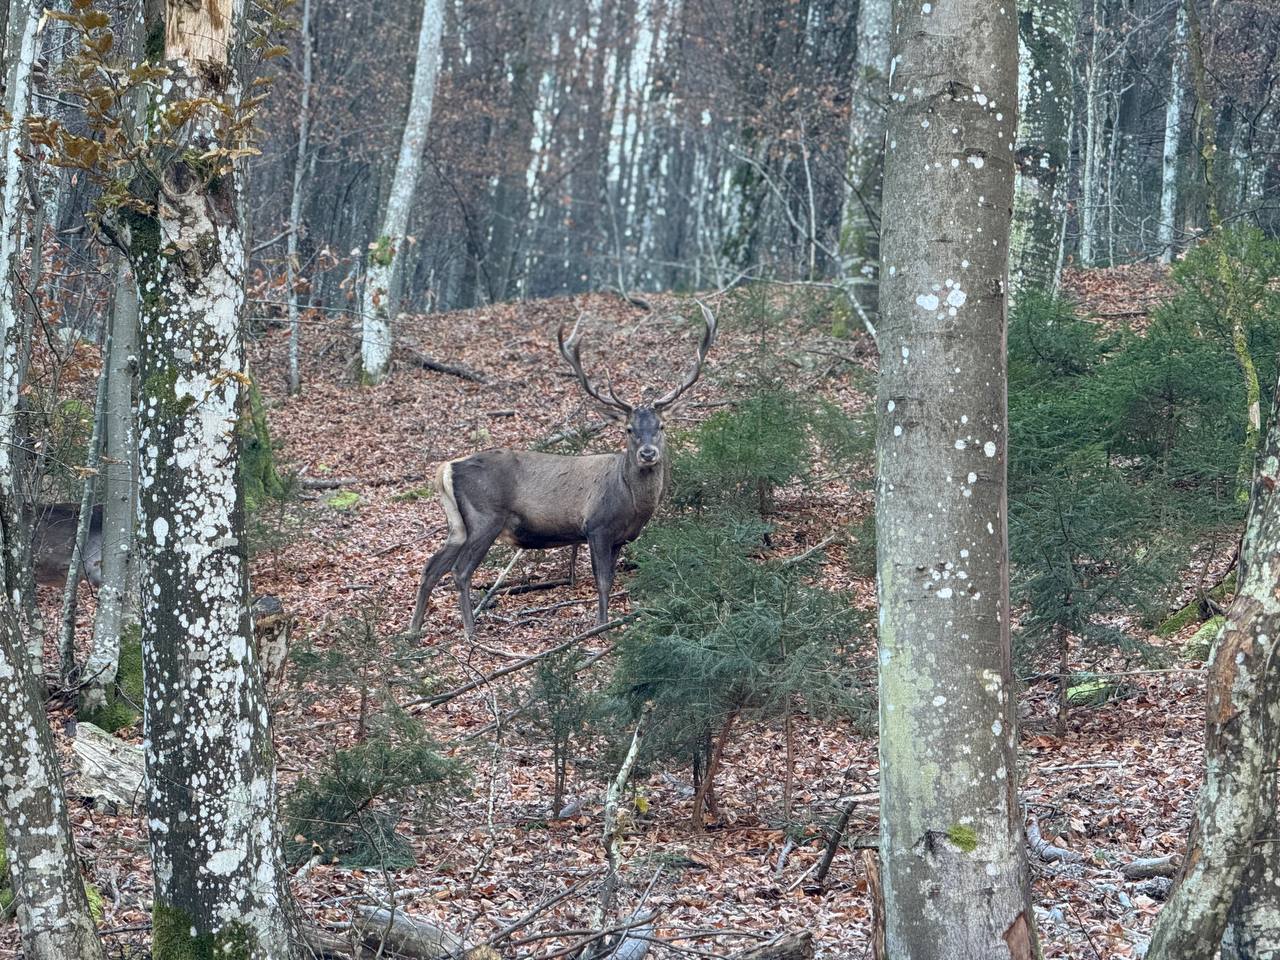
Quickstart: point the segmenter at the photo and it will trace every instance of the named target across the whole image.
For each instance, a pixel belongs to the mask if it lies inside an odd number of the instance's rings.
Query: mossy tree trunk
[[[391,328],[398,273],[430,123],[436,80],[439,69],[445,7],[443,0],[424,0],[420,25],[414,79],[396,167],[380,233],[369,254],[362,309],[361,368],[364,382],[376,383],[382,380],[389,366],[393,336]]]
[[[1023,829],[1016,796],[1016,739],[1011,672],[1006,495],[1007,433],[1005,335],[1010,213],[1013,204],[1017,85],[1017,10],[999,0],[895,1],[891,92],[884,194],[878,407],[876,536],[880,619],[880,746],[881,840],[888,954],[897,960],[965,960],[996,957],[1030,960],[1039,950],[1029,900]]]
[[[27,960],[101,960],[104,954],[92,920],[76,858],[58,761],[37,680],[27,666],[13,605],[7,595],[0,598],[0,818],[10,879],[16,901],[23,948]],[[1,565],[9,572],[6,557]]]
[[[1030,287],[1052,293],[1056,288],[1059,275],[1066,210],[1063,182],[1067,168],[1074,101],[1073,70],[1076,30],[1080,14],[1080,0],[1019,0],[1019,105],[1017,167],[1010,258],[1010,278],[1014,295]]]
[[[234,148],[219,110],[199,106],[182,126],[167,133],[180,147],[158,153],[147,170],[156,198],[150,214],[129,214],[127,242],[140,292],[139,507],[138,549],[141,562],[147,800],[155,888],[152,953],[156,960],[200,960],[227,955],[264,960],[283,960],[301,955],[278,835],[275,773],[265,689],[252,637],[237,426],[246,378],[241,315],[246,254],[237,209],[238,169],[226,152]],[[148,36],[162,37],[169,76],[150,115],[163,118],[176,105],[208,100],[235,108],[238,101],[232,58],[243,13],[243,0],[216,0],[198,5],[169,0],[148,27]]]
[[[1280,686],[1276,678],[1275,660],[1280,642],[1280,578],[1280,497],[1274,492],[1280,477],[1280,393],[1278,389],[1265,447],[1255,472],[1241,560],[1240,585],[1213,651],[1206,688],[1206,774],[1184,861],[1183,873],[1171,899],[1157,918],[1148,955],[1153,960],[1216,956],[1234,909],[1235,914],[1228,941],[1230,949],[1252,943],[1254,947],[1276,941],[1274,931],[1257,930],[1254,924],[1271,922],[1280,912],[1280,871],[1274,837],[1262,833],[1274,819],[1277,731],[1280,726]],[[1265,952],[1227,954],[1242,957],[1271,956]]]

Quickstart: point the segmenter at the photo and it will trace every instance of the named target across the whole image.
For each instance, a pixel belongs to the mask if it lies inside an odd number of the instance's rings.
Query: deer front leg
[[[604,539],[592,539],[590,543],[592,570],[598,592],[598,606],[597,625],[602,625],[608,621],[608,612],[609,596],[615,573],[616,565],[621,546]]]

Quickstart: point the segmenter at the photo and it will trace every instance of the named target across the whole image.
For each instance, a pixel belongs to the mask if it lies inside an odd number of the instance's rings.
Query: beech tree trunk
[[[130,242],[141,297],[140,496],[138,535],[141,561],[147,793],[150,844],[154,870],[153,957],[162,960],[226,954],[259,960],[283,960],[301,955],[278,835],[271,730],[250,616],[237,424],[246,376],[241,324],[245,251],[237,210],[238,166],[216,151],[240,145],[221,142],[220,112],[203,107],[174,135],[183,146],[150,161],[161,199],[153,214],[129,216]],[[167,0],[164,16],[165,57],[172,74],[161,94],[169,104],[205,98],[235,108],[239,101],[231,63],[243,10],[242,0],[215,0],[194,6],[181,0]]]
[[[1014,295],[1030,287],[1052,293],[1056,289],[1061,260],[1059,255],[1066,221],[1065,197],[1062,189],[1069,158],[1074,99],[1072,68],[1080,9],[1079,0],[1019,0],[1019,113],[1016,156],[1017,168],[1010,259],[1011,284]]]
[[[105,706],[117,674],[122,635],[130,633],[136,624],[137,604],[131,593],[136,502],[136,436],[133,403],[137,357],[138,293],[129,265],[122,257],[116,268],[117,283],[114,294],[106,369],[106,414],[104,454],[101,459],[103,476],[102,583],[98,592],[93,643],[83,671],[84,685],[81,689],[81,710],[89,714]]]
[[[443,0],[424,0],[413,85],[397,163],[380,233],[369,255],[362,310],[361,367],[365,382],[377,383],[385,376],[390,360],[392,341],[391,321],[393,317],[397,276],[430,121],[439,64],[445,5]]]
[[[877,457],[877,561],[879,598],[881,837],[888,956],[898,960],[1032,959],[1038,953],[1018,803],[1009,616],[1006,492],[1006,292],[1017,120],[1017,9],[998,0],[951,0],[938,4],[895,0],[892,82],[884,198]]]
[[[1182,105],[1186,96],[1187,78],[1187,51],[1188,33],[1185,7],[1180,5],[1178,9],[1171,58],[1169,97],[1166,108],[1162,166],[1160,219],[1158,231],[1161,261],[1170,264],[1175,253],[1175,233],[1179,186],[1179,149],[1181,141]]]
[[[0,816],[26,960],[100,960],[104,956],[91,916],[76,858],[58,761],[37,682],[25,663],[15,611],[8,595],[0,598]],[[3,563],[9,580],[7,557]]]
[[[1260,833],[1274,817],[1276,733],[1280,719],[1280,695],[1275,666],[1280,630],[1280,568],[1275,560],[1280,549],[1280,498],[1273,493],[1280,476],[1280,393],[1278,389],[1265,444],[1254,478],[1241,560],[1240,586],[1213,649],[1206,689],[1206,773],[1179,883],[1158,917],[1147,956],[1152,960],[1216,956],[1234,903],[1245,890],[1246,874],[1257,869],[1249,884],[1259,898],[1239,903],[1229,942],[1234,945],[1252,939],[1253,923],[1276,918],[1278,873],[1274,838]],[[1261,934],[1274,943],[1277,934],[1267,930]],[[1239,956],[1269,956],[1266,952]]]

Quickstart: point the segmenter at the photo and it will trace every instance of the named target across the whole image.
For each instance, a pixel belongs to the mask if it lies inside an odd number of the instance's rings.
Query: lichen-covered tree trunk
[[[114,293],[106,368],[106,420],[103,458],[102,583],[97,596],[93,643],[82,674],[81,714],[93,713],[106,705],[117,674],[122,636],[132,631],[137,614],[136,605],[130,591],[136,509],[135,461],[137,448],[134,423],[133,402],[137,350],[138,302],[137,291],[129,265],[122,258],[116,266],[117,282]]]
[[[1171,263],[1175,252],[1175,223],[1178,201],[1179,175],[1179,149],[1181,141],[1182,105],[1186,95],[1187,79],[1187,24],[1185,7],[1179,5],[1171,54],[1170,81],[1168,101],[1166,107],[1162,167],[1160,220],[1158,228],[1158,240],[1161,248],[1160,257],[1165,264]]]
[[[857,17],[857,65],[850,116],[849,151],[846,188],[841,221],[840,248],[843,275],[865,307],[875,313],[877,305],[876,289],[879,275],[879,226],[887,112],[890,51],[891,0],[860,0]]]
[[[8,597],[0,597],[0,823],[3,827],[10,877],[15,896],[24,953],[28,960],[100,960],[104,956],[91,917],[76,858],[57,756],[36,679],[26,665],[14,608]]]
[[[1240,893],[1252,864],[1258,867],[1264,889],[1278,883],[1274,838],[1265,837],[1259,845],[1260,831],[1274,815],[1277,730],[1280,726],[1280,692],[1275,661],[1280,633],[1280,500],[1274,491],[1280,478],[1280,393],[1278,389],[1266,442],[1255,473],[1242,553],[1240,585],[1213,650],[1206,688],[1206,773],[1179,883],[1157,920],[1147,956],[1153,960],[1217,956],[1233,903]],[[1275,916],[1275,890],[1258,902],[1265,912]]]
[[[445,6],[443,0],[424,0],[420,27],[413,85],[399,153],[380,233],[369,254],[363,297],[361,349],[362,377],[369,383],[379,382],[386,374],[391,356],[392,340],[391,322],[394,312],[397,274],[428,132],[439,65]]]
[[[1061,261],[1059,255],[1065,223],[1065,197],[1060,187],[1067,168],[1074,100],[1072,68],[1080,9],[1079,0],[1019,0],[1019,114],[1016,157],[1017,167],[1010,258],[1010,278],[1014,295],[1030,287],[1050,292],[1056,288]]]
[[[26,320],[22,306],[18,272],[24,239],[24,183],[19,149],[30,100],[31,78],[36,46],[37,11],[32,0],[11,0],[1,32],[4,38],[3,75],[4,107],[8,122],[0,122],[0,228],[0,559],[11,572],[4,585],[15,610],[21,611],[29,604],[25,579],[17,574],[23,567],[26,537],[19,521],[19,500],[17,494],[17,463],[12,442],[16,425],[23,366]],[[28,655],[38,665],[41,654],[40,636],[34,634],[28,638]]]
[[[234,956],[263,960],[284,960],[300,954],[278,834],[271,729],[249,612],[243,497],[238,481],[239,447],[236,428],[246,376],[241,323],[245,250],[236,211],[237,169],[223,151],[240,145],[224,142],[219,111],[196,107],[192,119],[171,134],[183,149],[163,152],[152,167],[158,198],[151,214],[129,216],[129,243],[140,292],[139,503],[148,821],[155,886],[152,953],[157,960]],[[242,0],[217,0],[194,6],[179,0],[168,0],[164,14],[165,58],[172,74],[151,114],[162,118],[165,106],[207,99],[233,107],[237,100],[230,60],[243,11]]]
[[[888,952],[895,960],[1031,959],[1037,950],[1016,788],[1017,772],[1010,651],[1006,495],[1006,292],[1017,100],[1017,9],[1001,0],[894,0],[894,57],[884,192],[877,456],[877,558],[880,613],[880,704],[881,838]]]

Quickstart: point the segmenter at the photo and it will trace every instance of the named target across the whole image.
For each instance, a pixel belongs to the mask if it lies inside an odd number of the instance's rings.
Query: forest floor
[[[523,702],[531,671],[513,672],[430,709],[405,678],[424,663],[433,692],[482,677],[591,628],[595,593],[583,554],[578,586],[506,596],[468,643],[449,583],[439,586],[423,639],[408,650],[390,635],[407,628],[421,565],[444,540],[443,514],[428,492],[437,463],[489,446],[522,446],[597,419],[555,352],[555,326],[583,304],[608,345],[584,350],[588,371],[604,360],[623,395],[674,382],[692,354],[689,329],[664,322],[676,299],[657,296],[650,314],[605,296],[525,303],[405,320],[398,332],[417,352],[479,371],[481,384],[402,363],[383,386],[359,387],[350,372],[354,343],[345,317],[310,321],[304,330],[303,394],[289,399],[283,391],[286,333],[273,328],[252,347],[251,364],[266,399],[281,466],[301,477],[301,497],[282,514],[288,534],[255,555],[253,592],[275,594],[296,619],[293,647],[343,652],[346,672],[326,680],[289,670],[272,688],[282,793],[355,739],[369,701],[390,695],[420,718],[448,753],[470,768],[471,791],[403,822],[418,863],[409,869],[358,869],[313,862],[295,879],[294,890],[313,920],[341,924],[359,904],[387,903],[481,943],[540,904],[581,885],[516,933],[502,955],[551,959],[594,923],[604,860],[601,835],[604,784],[615,770],[583,762],[570,770],[569,794],[579,808],[563,820],[550,815],[552,769],[549,753],[517,716],[498,739],[484,728]],[[820,959],[868,958],[871,897],[858,853],[842,848],[821,891],[809,885],[823,851],[822,830],[855,797],[848,835],[863,838],[876,832],[877,753],[874,736],[843,723],[819,722],[803,714],[794,717],[793,844],[782,816],[786,737],[781,722],[745,724],[731,741],[717,783],[719,814],[702,835],[690,829],[690,770],[674,765],[643,772],[627,810],[620,917],[636,909],[656,912],[654,957],[727,956],[778,932],[812,931]],[[1071,669],[1128,670],[1123,698],[1071,711],[1064,736],[1054,732],[1055,683],[1030,682],[1021,698],[1022,799],[1048,839],[1082,856],[1079,863],[1032,862],[1036,911],[1046,957],[1101,958],[1134,956],[1160,906],[1158,888],[1124,879],[1119,867],[1135,858],[1179,854],[1202,773],[1202,673],[1171,650],[1170,669],[1141,671],[1143,665],[1073,648]],[[691,426],[746,389],[736,360],[762,348],[793,359],[794,387],[817,390],[851,412],[863,408],[874,358],[866,338],[834,339],[794,321],[766,334],[727,329],[680,425]],[[145,943],[151,890],[143,818],[97,811],[73,802],[73,822],[89,875],[105,896],[103,926],[114,949]],[[776,506],[773,550],[796,555],[862,518],[871,506],[861,486],[835,480],[820,489],[785,490]],[[1111,322],[1138,322],[1168,291],[1160,271],[1132,268],[1073,276],[1066,287],[1084,310]],[[873,603],[873,583],[854,574],[840,540],[828,547],[820,577],[866,608]],[[564,577],[567,551],[524,555],[507,576],[510,584]],[[511,553],[497,550],[475,578],[488,585]],[[619,440],[613,427],[593,439],[590,449],[611,450]],[[627,612],[625,568],[615,588],[614,613]],[[13,924],[0,929],[0,956],[14,955]],[[80,629],[87,634],[92,604],[84,587]],[[609,634],[583,641],[590,651],[608,648]],[[1176,648],[1196,624],[1176,636],[1151,642]],[[67,724],[55,723],[62,749],[67,750]],[[58,599],[42,594],[51,623]]]

